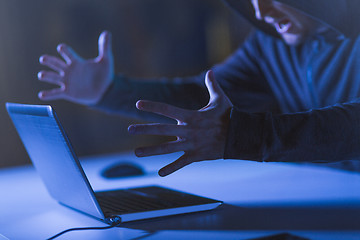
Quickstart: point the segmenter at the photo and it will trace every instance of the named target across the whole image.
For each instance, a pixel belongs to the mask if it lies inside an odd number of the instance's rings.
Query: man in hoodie
[[[336,162],[360,158],[360,47],[359,30],[351,21],[357,22],[360,2],[351,0],[227,0],[226,2],[251,22],[258,30],[251,34],[240,49],[225,61],[206,73],[185,78],[142,80],[114,74],[110,32],[103,32],[99,39],[99,56],[93,59],[84,60],[69,47],[63,44],[58,46],[58,51],[64,60],[51,56],[45,55],[40,58],[40,62],[56,71],[41,71],[38,75],[39,80],[60,85],[56,89],[41,91],[38,96],[43,100],[65,99],[99,109],[149,120],[158,120],[163,123],[131,125],[128,131],[133,134],[151,134],[176,136],[177,140],[153,146],[139,148],[134,151],[140,157],[184,151],[183,156],[158,171],[161,176],[165,176],[191,163],[204,160],[225,159],[242,159],[258,161],[305,162]],[[165,121],[162,116],[176,120],[176,123]]]

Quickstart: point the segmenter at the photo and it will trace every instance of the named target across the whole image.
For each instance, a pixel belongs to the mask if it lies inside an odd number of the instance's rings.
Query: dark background
[[[36,97],[39,90],[54,87],[37,80],[37,72],[45,68],[38,63],[38,58],[43,54],[57,55],[56,46],[63,42],[71,46],[83,57],[92,58],[97,56],[97,38],[104,29],[112,32],[116,72],[121,72],[131,76],[142,77],[181,76],[198,73],[223,60],[243,41],[249,30],[249,26],[246,22],[225,6],[221,0],[82,0],[34,0],[30,1],[16,0],[0,1],[0,157],[0,167],[28,164],[30,161],[20,140],[5,110],[5,102],[9,101],[13,102],[37,104],[52,104],[56,110],[79,156],[109,153],[130,150],[139,145],[146,145],[148,141],[159,141],[164,140],[153,136],[131,136],[127,134],[127,126],[135,120],[98,112],[64,101],[42,102]]]

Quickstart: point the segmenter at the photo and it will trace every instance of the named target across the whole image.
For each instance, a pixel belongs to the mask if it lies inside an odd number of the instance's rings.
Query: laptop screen
[[[93,191],[77,158],[65,133],[52,107],[48,105],[32,105],[26,104],[6,103],[6,108],[23,143],[36,169],[46,186],[48,191],[53,198],[65,205],[79,210],[101,219],[105,218],[95,198]]]

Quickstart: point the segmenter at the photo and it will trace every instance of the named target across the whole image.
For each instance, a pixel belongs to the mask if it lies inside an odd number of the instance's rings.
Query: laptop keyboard
[[[155,186],[150,187],[134,188],[130,189],[100,192],[95,193],[96,198],[105,215],[114,214],[122,214],[157,210],[181,207],[217,202],[211,199],[201,197],[164,188]]]

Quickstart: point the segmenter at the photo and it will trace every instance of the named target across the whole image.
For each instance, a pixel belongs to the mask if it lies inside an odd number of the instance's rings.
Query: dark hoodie
[[[330,162],[360,158],[360,54],[359,21],[360,0],[278,0],[311,16],[328,25],[331,30],[324,34],[311,37],[299,46],[289,46],[279,38],[274,30],[254,17],[254,11],[249,0],[227,0],[226,2],[256,26],[259,30],[252,33],[242,47],[223,63],[213,67],[216,78],[234,105],[232,109],[224,158],[253,160],[259,161],[308,162]],[[117,76],[113,84],[97,107],[113,112],[138,114],[144,114],[132,110],[137,99],[146,99],[165,102],[178,106],[195,109],[206,105],[207,97],[203,73],[195,77],[142,81],[128,78],[124,76]]]

